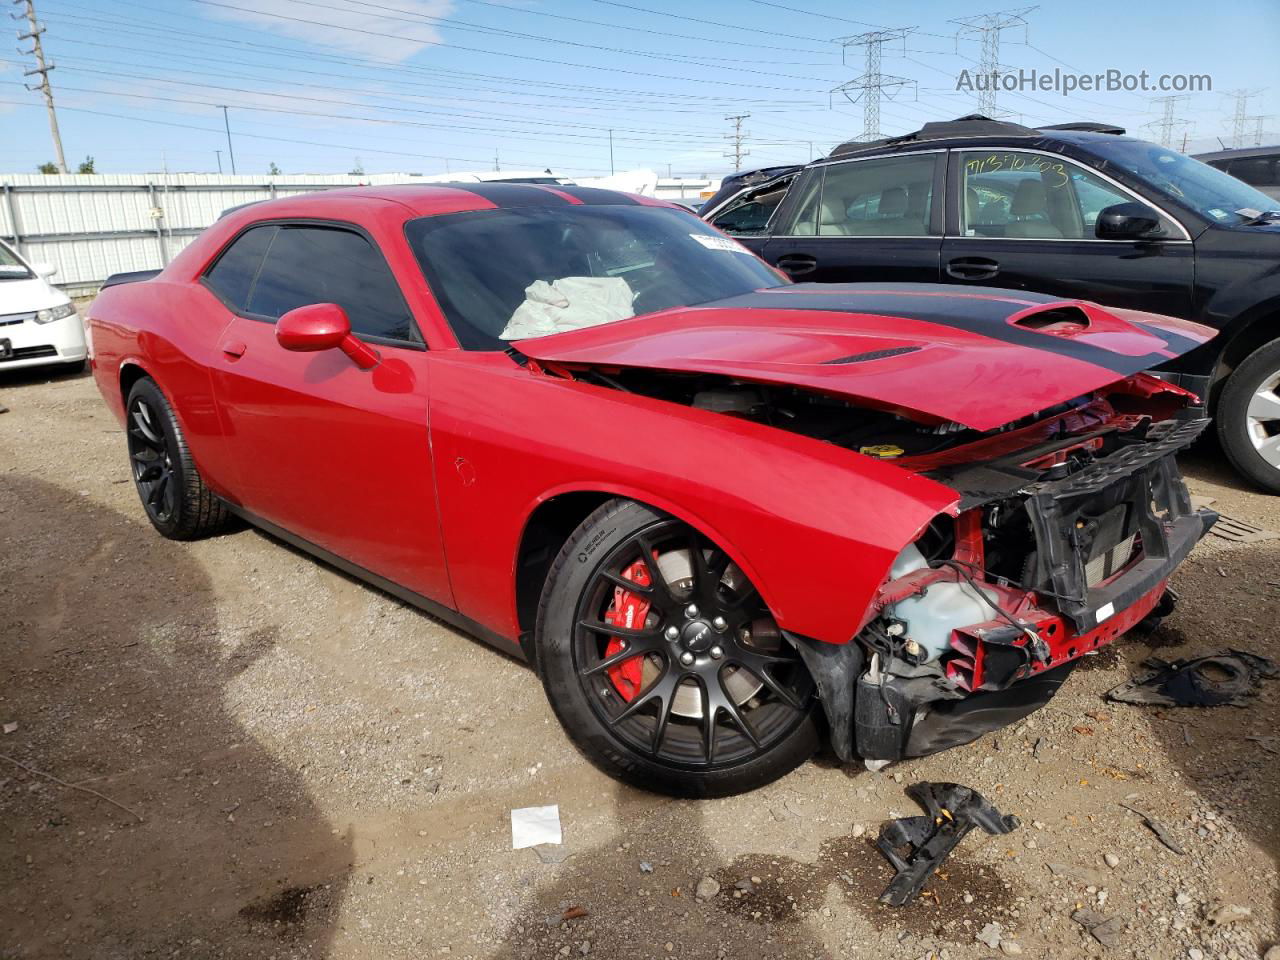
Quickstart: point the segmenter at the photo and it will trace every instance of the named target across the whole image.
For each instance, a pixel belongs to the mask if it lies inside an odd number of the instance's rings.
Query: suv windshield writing
[[[503,350],[506,341],[558,333],[676,307],[708,302],[787,282],[747,250],[685,212],[662,207],[615,205],[579,205],[560,207],[524,207],[462,213],[417,219],[406,224],[407,238],[461,346],[476,350]]]
[[[1249,218],[1237,212],[1243,209],[1261,212],[1276,209],[1277,201],[1239,180],[1202,162],[1172,150],[1141,141],[1118,139],[1091,144],[1091,148],[1098,156],[1137,177],[1167,196],[1218,223],[1239,223]]]

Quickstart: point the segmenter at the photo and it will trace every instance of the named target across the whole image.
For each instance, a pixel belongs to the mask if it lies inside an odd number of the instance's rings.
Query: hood
[[[518,349],[533,360],[571,366],[622,367],[709,374],[798,387],[859,400],[878,407],[989,430],[1082,395],[1169,360],[1212,338],[1214,331],[1190,322],[1134,311],[1105,309],[1095,304],[1003,290],[936,285],[796,284],[519,342]]]
[[[35,277],[23,279],[0,279],[0,316],[31,312],[60,305],[67,302],[69,298],[61,292],[53,288],[42,278]]]

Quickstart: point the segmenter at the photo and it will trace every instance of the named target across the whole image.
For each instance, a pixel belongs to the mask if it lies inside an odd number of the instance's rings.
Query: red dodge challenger
[[[590,188],[494,184],[343,189],[251,205],[228,213],[157,274],[112,277],[90,310],[94,376],[125,429],[133,476],[148,519],[163,536],[186,540],[220,531],[234,514],[534,665],[566,733],[606,773],[640,786],[681,795],[722,795],[758,787],[797,767],[827,738],[842,761],[892,762],[968,742],[1045,704],[1084,655],[1172,609],[1166,580],[1216,518],[1192,507],[1174,459],[1206,426],[1184,412],[1191,395],[1142,371],[1207,341],[1212,331],[1180,320],[1003,290],[905,285],[795,285],[687,211],[658,201]]]

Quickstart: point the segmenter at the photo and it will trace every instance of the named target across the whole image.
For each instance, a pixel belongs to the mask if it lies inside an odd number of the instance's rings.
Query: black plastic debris
[[[924,809],[927,815],[897,819],[882,826],[876,844],[898,873],[880,896],[880,902],[897,907],[910,903],[918,896],[927,880],[968,833],[978,826],[991,835],[1010,833],[1021,825],[1019,819],[1012,815],[1003,815],[978,792],[959,784],[922,782],[906,787],[906,793]]]
[[[1245,706],[1248,699],[1255,695],[1260,680],[1280,677],[1280,667],[1267,658],[1242,651],[1230,650],[1225,652],[1191,659],[1168,661],[1155,657],[1144,661],[1141,672],[1130,681],[1116,687],[1105,694],[1107,699],[1128,704],[1169,706],[1216,706],[1226,704]]]

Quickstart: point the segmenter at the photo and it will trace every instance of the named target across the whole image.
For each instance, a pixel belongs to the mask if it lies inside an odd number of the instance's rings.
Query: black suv
[[[1083,123],[1035,129],[976,117],[926,125],[916,133],[881,141],[844,143],[825,158],[798,169],[740,176],[741,189],[713,198],[702,215],[799,281],[941,282],[1028,290],[1192,319],[1223,331],[1214,341],[1154,372],[1199,394],[1215,414],[1223,447],[1240,472],[1270,492],[1280,492],[1280,210],[1280,203],[1225,173],[1175,151],[1123,135],[1119,128]]]

